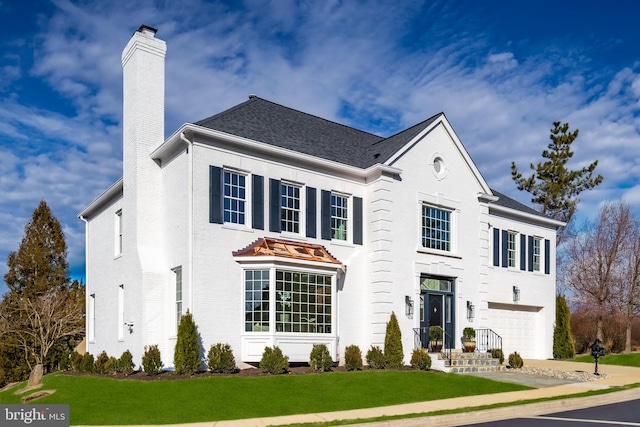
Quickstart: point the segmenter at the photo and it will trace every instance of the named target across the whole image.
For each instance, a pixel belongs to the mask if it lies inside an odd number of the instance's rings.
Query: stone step
[[[452,366],[448,368],[448,372],[455,373],[465,373],[488,372],[497,372],[503,370],[504,367],[496,364],[497,365],[475,366]]]

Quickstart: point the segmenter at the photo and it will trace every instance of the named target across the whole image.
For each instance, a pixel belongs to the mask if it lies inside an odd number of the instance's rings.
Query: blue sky
[[[538,162],[554,121],[568,122],[580,130],[572,166],[581,167],[598,158],[604,184],[581,196],[580,218],[591,218],[602,201],[623,199],[634,207],[640,206],[640,36],[637,30],[640,1],[499,1],[287,1],[220,2],[195,0],[167,1],[138,1],[0,0],[0,263],[0,275],[6,273],[6,255],[18,248],[31,214],[41,199],[45,199],[63,226],[67,240],[72,273],[76,278],[84,275],[84,225],[75,215],[122,175],[121,118],[122,114],[121,51],[140,23],[153,26],[168,46],[166,61],[166,136],[185,123],[202,119],[246,100],[251,92],[275,102],[387,137],[439,112],[444,112],[490,186],[527,204],[531,198],[517,190],[509,175],[512,160],[524,171],[531,162]]]

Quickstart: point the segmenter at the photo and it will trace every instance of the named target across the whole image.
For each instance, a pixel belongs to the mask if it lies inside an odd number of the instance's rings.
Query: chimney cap
[[[155,28],[143,24],[142,23],[136,32],[144,33],[145,32],[150,32],[154,34],[154,35],[156,34],[158,30]]]
[[[257,98],[257,95],[253,94],[250,94],[249,97],[249,99],[252,99]]]

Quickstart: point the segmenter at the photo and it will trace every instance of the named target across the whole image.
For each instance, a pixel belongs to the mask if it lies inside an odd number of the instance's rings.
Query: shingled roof
[[[500,206],[512,209],[534,215],[539,216],[546,218],[547,217],[538,211],[519,202],[495,190],[491,189],[492,193],[499,198],[497,201],[490,203]]]
[[[199,121],[194,124],[227,133],[310,155],[365,169],[377,163],[383,163],[422,130],[436,119],[438,115],[388,138],[385,138],[268,101],[252,95],[249,100],[211,117]]]

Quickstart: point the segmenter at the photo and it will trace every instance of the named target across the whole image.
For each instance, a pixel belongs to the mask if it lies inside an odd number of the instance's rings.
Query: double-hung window
[[[516,232],[508,232],[507,237],[507,267],[516,267]]]
[[[246,208],[246,175],[234,171],[224,170],[223,175],[223,182],[224,200],[223,208],[224,222],[244,225],[246,216],[245,210]]]
[[[541,259],[541,239],[537,237],[533,237],[533,271],[539,272],[540,271]]]
[[[245,331],[250,332],[260,332],[269,331],[269,304],[270,294],[269,285],[270,281],[269,276],[269,270],[245,270]]]
[[[280,187],[281,189],[281,231],[285,232],[298,233],[300,232],[300,208],[301,204],[300,199],[300,186],[288,183],[282,182]]]
[[[426,248],[447,251],[451,251],[451,212],[447,210],[437,208],[427,205],[422,205],[422,246]]]
[[[347,240],[348,210],[348,197],[342,195],[331,193],[331,231],[333,239],[342,240]]]

